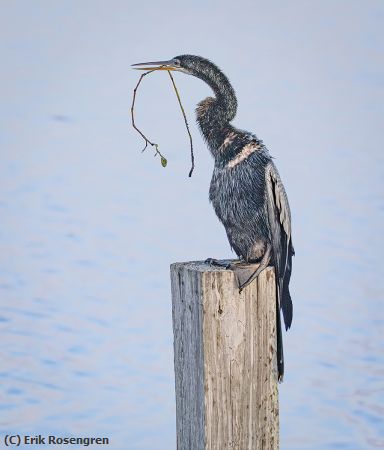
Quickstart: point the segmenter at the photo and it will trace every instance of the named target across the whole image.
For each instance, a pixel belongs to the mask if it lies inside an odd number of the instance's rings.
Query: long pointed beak
[[[161,61],[151,62],[137,63],[132,65],[133,68],[137,70],[177,70],[177,68],[176,68],[173,60],[169,60],[167,61]]]

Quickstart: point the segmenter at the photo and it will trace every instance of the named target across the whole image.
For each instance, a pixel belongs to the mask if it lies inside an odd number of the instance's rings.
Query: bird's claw
[[[226,264],[219,261],[219,260],[212,258],[208,258],[205,260],[205,264],[210,264],[208,265],[213,266],[222,267],[228,270],[231,266],[231,264],[229,263]]]

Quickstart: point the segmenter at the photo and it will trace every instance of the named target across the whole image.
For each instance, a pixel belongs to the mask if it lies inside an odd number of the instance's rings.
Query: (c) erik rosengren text
[[[105,437],[75,437],[59,436],[51,435],[45,436],[40,434],[35,436],[27,435],[6,435],[4,439],[5,446],[35,445],[81,445],[85,447],[92,445],[109,445],[109,438]]]

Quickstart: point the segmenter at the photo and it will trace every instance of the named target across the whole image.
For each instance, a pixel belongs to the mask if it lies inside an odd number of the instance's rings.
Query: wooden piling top
[[[241,450],[262,449],[275,450],[279,448],[278,390],[276,356],[276,296],[274,269],[270,266],[262,272],[259,277],[240,293],[233,271],[221,267],[211,266],[201,261],[171,264],[172,305],[173,313],[177,425],[177,450]]]

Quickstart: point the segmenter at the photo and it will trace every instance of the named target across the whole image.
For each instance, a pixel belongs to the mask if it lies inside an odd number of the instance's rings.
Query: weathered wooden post
[[[171,268],[176,396],[177,450],[275,450],[279,448],[278,389],[276,355],[276,310],[274,268],[269,267],[240,294],[233,271],[210,266],[202,262],[172,263]]]

